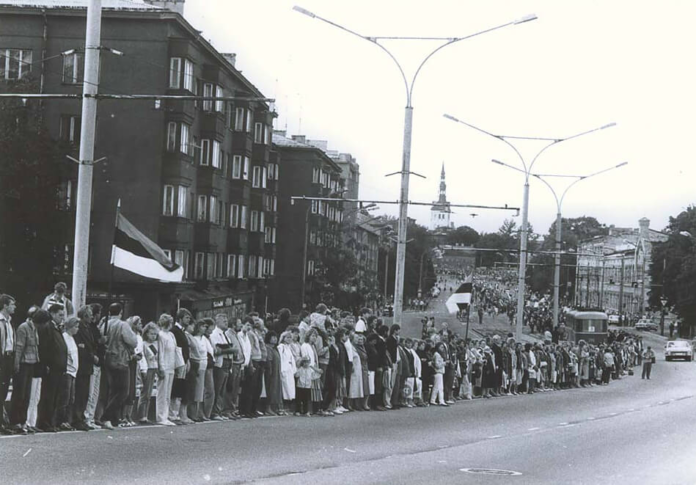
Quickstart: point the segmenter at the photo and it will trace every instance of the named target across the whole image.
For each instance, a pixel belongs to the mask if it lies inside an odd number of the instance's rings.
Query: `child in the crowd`
[[[137,416],[139,423],[144,424],[150,423],[148,418],[150,402],[155,381],[157,376],[158,364],[158,353],[156,343],[158,338],[159,330],[157,326],[154,322],[150,322],[143,328],[143,343],[142,347],[144,358],[141,362],[145,362],[145,366],[141,367],[142,386],[138,403]]]
[[[70,424],[75,398],[75,381],[77,374],[79,364],[78,357],[78,349],[73,337],[79,331],[79,319],[76,317],[71,317],[65,322],[62,335],[68,349],[67,356],[67,366],[60,389],[59,396],[59,404],[56,422],[59,423],[58,428],[62,431],[73,431],[74,429]]]
[[[310,417],[310,403],[312,382],[314,374],[313,370],[310,366],[310,359],[306,357],[301,357],[300,364],[295,374],[297,379],[296,390],[296,409],[295,416],[303,416]]]

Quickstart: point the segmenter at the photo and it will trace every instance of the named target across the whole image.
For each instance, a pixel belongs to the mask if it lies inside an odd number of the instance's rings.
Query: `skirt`
[[[310,394],[312,402],[318,402],[323,401],[320,378],[312,379],[312,385]]]
[[[375,393],[375,371],[368,371],[368,385],[369,395],[374,395]]]

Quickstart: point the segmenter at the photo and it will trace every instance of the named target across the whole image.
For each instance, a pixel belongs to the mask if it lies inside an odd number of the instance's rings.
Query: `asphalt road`
[[[485,484],[692,484],[696,482],[696,424],[691,417],[696,401],[696,364],[662,360],[660,338],[648,334],[645,341],[658,347],[659,354],[652,380],[641,380],[639,374],[611,382],[610,386],[540,393],[531,396],[509,397],[460,403],[448,408],[407,409],[389,412],[354,412],[335,418],[267,418],[169,428],[155,427],[0,438],[0,484],[146,483],[191,484],[263,483],[383,484],[432,483]],[[509,470],[513,475],[496,475],[471,473],[462,469]]]

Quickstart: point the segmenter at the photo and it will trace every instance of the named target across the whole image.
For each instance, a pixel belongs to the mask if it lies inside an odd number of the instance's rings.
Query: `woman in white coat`
[[[156,417],[157,424],[169,426],[177,426],[167,418],[171,401],[171,394],[176,364],[176,341],[174,336],[170,331],[174,321],[170,315],[166,314],[162,314],[159,319],[158,323],[160,330],[157,341],[158,367],[158,376],[156,406]]]
[[[288,331],[281,333],[280,343],[277,347],[280,356],[281,374],[281,380],[283,400],[286,401],[286,406],[291,409],[292,403],[295,399],[296,392],[294,375],[297,370],[296,361],[291,346],[293,339],[292,333]]]

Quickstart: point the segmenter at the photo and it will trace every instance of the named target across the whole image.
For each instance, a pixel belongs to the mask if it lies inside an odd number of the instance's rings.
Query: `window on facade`
[[[58,190],[58,195],[57,208],[60,210],[71,210],[73,203],[73,182],[70,178],[66,180],[62,181]]]
[[[235,228],[239,227],[239,206],[235,204],[231,204],[230,207],[230,227]]]
[[[176,150],[176,144],[177,126],[176,122],[169,122],[167,126],[167,143],[166,150],[172,152]]]
[[[221,153],[220,144],[217,140],[213,140],[212,145],[212,152],[211,154],[212,158],[211,163],[214,168],[221,168]]]
[[[266,166],[262,168],[261,185],[263,189],[267,188],[267,181],[268,175]]]
[[[248,264],[248,270],[247,275],[248,273],[249,278],[256,278],[256,274],[257,256],[253,255],[249,255]]]
[[[272,260],[270,260],[270,269],[269,273],[271,276],[275,275],[275,262],[272,258]]]
[[[244,272],[245,266],[245,260],[244,255],[239,255],[238,258],[238,263],[237,268],[238,272],[237,277],[240,279],[244,278],[245,274]]]
[[[63,75],[62,82],[68,84],[79,84],[83,82],[84,78],[84,53],[80,52],[76,52],[71,54],[63,56]]]
[[[197,222],[205,222],[207,219],[207,202],[208,198],[204,195],[198,195],[198,201]]]
[[[174,89],[179,89],[181,85],[182,67],[182,59],[178,57],[171,57],[170,60],[170,67],[169,88]]]
[[[163,198],[163,215],[168,216],[172,216],[174,213],[174,186],[170,185],[164,185]]]
[[[235,109],[235,123],[234,127],[235,131],[243,131],[244,128],[245,108],[241,108],[239,107]]]
[[[214,85],[211,83],[203,83],[203,97],[214,97]],[[212,111],[214,103],[213,100],[204,100],[202,106],[203,106],[203,110],[207,112]]]
[[[210,139],[202,139],[200,143],[201,148],[200,153],[200,158],[199,162],[201,166],[206,166],[210,165],[211,143]]]
[[[183,87],[185,89],[191,92],[195,92],[195,88],[194,67],[193,62],[187,59],[184,59]]]
[[[247,110],[246,117],[245,131],[250,134],[251,130],[252,116],[253,114],[251,110]]]
[[[217,197],[212,195],[210,197],[210,217],[209,221],[212,223],[219,223],[219,218],[218,220],[219,214],[218,212]]]
[[[273,211],[276,212],[278,211],[278,197],[274,195],[273,198]]]
[[[251,232],[255,232],[259,230],[259,212],[255,210],[251,210],[250,226],[250,230]]]
[[[318,202],[319,201],[313,200],[311,202],[311,212],[313,213],[317,213]]]
[[[239,179],[241,178],[242,166],[242,157],[239,155],[235,155],[233,156],[232,167],[232,178],[235,179]]]
[[[178,189],[177,213],[177,216],[182,217],[186,217],[187,203],[188,188],[184,186],[179,186]]]
[[[264,231],[264,243],[271,243],[271,227],[266,227]]]
[[[257,270],[257,277],[262,279],[265,275],[265,261],[263,257],[259,255],[258,259]]]
[[[272,230],[272,238],[271,243],[274,244],[276,243],[276,227],[273,227]]]
[[[32,64],[32,50],[12,49],[0,49],[0,79],[9,80],[19,80],[28,73],[31,72]]]
[[[263,123],[257,122],[254,125],[254,143],[259,144],[263,143]]]
[[[261,187],[261,174],[262,176],[261,167],[259,166],[255,166],[253,167],[252,176],[252,187],[257,188]]]
[[[81,131],[81,117],[74,115],[66,115],[61,117],[60,132],[60,138],[64,141],[74,144],[79,144]]]
[[[204,273],[205,253],[199,252],[195,252],[194,275],[194,279],[198,280],[203,279]]]
[[[189,154],[191,153],[190,138],[190,126],[185,123],[181,123],[180,147],[180,150],[182,153]]]
[[[183,268],[184,272],[184,279],[188,279],[188,269],[187,252],[183,250],[174,250],[174,263]]]
[[[315,167],[313,169],[312,178],[312,182],[315,183],[319,183],[320,175],[320,169]]]
[[[216,263],[216,259],[217,253],[207,253],[206,270],[206,279],[210,280],[215,278]]]
[[[317,238],[316,232],[313,230],[310,231],[309,240],[310,244],[316,244]]]
[[[224,100],[219,99],[215,101],[215,111],[220,113],[224,113],[225,109],[225,104]],[[221,98],[224,96],[224,92],[221,86],[216,86],[216,90],[215,95],[217,98]]]
[[[271,144],[271,127],[267,125],[264,125],[264,144],[269,145]]]
[[[230,279],[235,279],[238,277],[237,270],[237,255],[233,254],[227,254],[227,263],[225,269],[226,273],[226,277]]]
[[[243,205],[241,206],[240,207],[240,216],[239,227],[243,229],[247,229],[247,206]]]
[[[245,180],[249,180],[249,171],[250,161],[249,157],[244,157],[244,164],[243,168],[242,177]]]
[[[307,275],[309,276],[314,275],[315,269],[315,262],[312,260],[308,260],[307,263]]]
[[[259,214],[259,230],[260,232],[264,232],[265,230],[265,214],[262,210]]]

